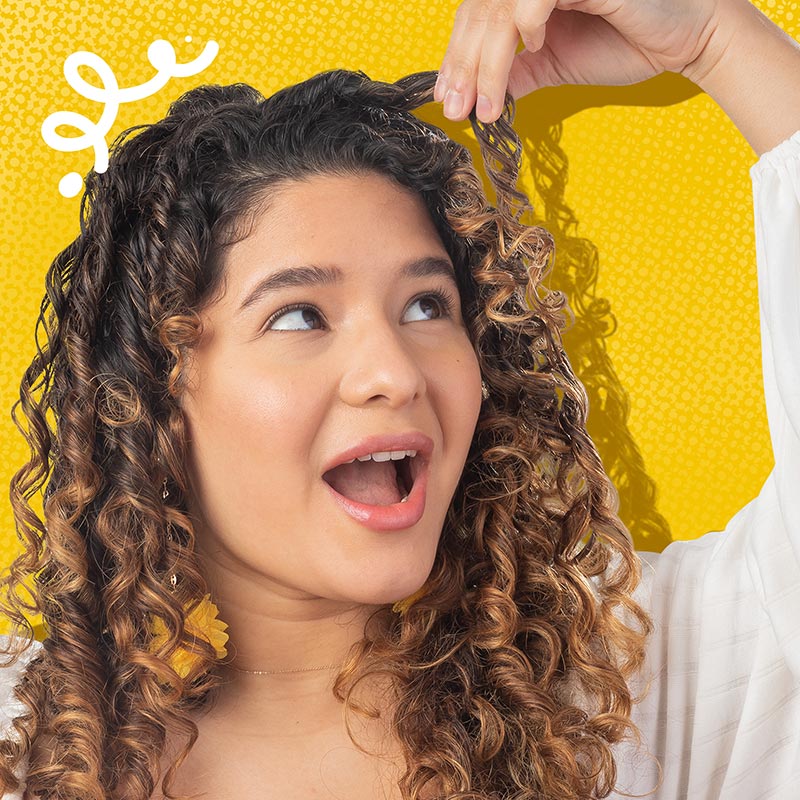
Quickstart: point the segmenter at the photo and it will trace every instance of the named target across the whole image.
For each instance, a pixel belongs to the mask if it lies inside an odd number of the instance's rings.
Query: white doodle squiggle
[[[41,133],[44,140],[51,148],[64,152],[73,152],[91,147],[94,152],[94,169],[98,174],[107,171],[109,157],[106,136],[116,118],[120,104],[143,99],[157,92],[173,77],[185,77],[197,74],[211,64],[219,50],[218,42],[209,41],[199,56],[190,62],[182,64],[177,63],[175,50],[168,41],[160,39],[152,42],[147,51],[148,60],[157,71],[153,78],[137,86],[121,89],[111,68],[100,56],[87,51],[77,51],[66,58],[64,65],[64,75],[70,86],[83,97],[105,104],[97,124],[77,112],[63,111],[53,112],[42,124]],[[84,181],[79,173],[72,171],[59,180],[59,191],[65,197],[75,197],[81,190]],[[91,68],[100,78],[102,89],[94,86],[83,79],[77,70],[83,66]],[[82,136],[64,137],[55,130],[60,126],[70,126],[81,132]]]

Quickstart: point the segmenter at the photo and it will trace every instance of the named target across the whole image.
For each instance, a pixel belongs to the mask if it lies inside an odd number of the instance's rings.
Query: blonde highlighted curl
[[[185,633],[186,617],[208,591],[193,545],[195,533],[187,512],[186,437],[179,403],[185,362],[200,333],[198,310],[220,293],[225,247],[247,235],[256,214],[268,208],[271,189],[309,175],[378,172],[417,193],[423,200],[456,267],[463,312],[488,391],[424,594],[400,616],[387,607],[374,614],[335,682],[334,693],[354,713],[376,713],[355,703],[355,689],[368,675],[390,675],[398,701],[391,724],[407,761],[399,786],[403,798],[566,800],[608,796],[617,779],[611,745],[636,735],[628,680],[642,666],[651,620],[631,596],[641,577],[629,532],[617,515],[617,495],[586,430],[587,398],[560,342],[568,310],[564,293],[539,291],[552,265],[554,239],[546,229],[520,221],[530,204],[516,186],[521,154],[510,96],[498,122],[486,126],[470,117],[498,203],[490,206],[468,150],[410,112],[431,100],[436,72],[417,73],[387,85],[361,73],[334,69],[265,97],[247,85],[203,86],[182,95],[162,121],[123,132],[114,143],[108,171],[89,174],[81,206],[81,234],[52,262],[37,327],[37,355],[25,373],[12,415],[32,448],[30,459],[12,478],[11,497],[18,535],[26,547],[5,576],[3,609],[16,629],[9,652],[13,663],[34,637],[27,615],[41,612],[47,633],[42,650],[26,667],[16,695],[29,710],[14,725],[19,737],[1,741],[0,792],[18,788],[12,769],[28,756],[27,790],[60,800],[146,800],[160,779],[164,796],[199,733],[188,712],[210,706],[221,683],[214,649]],[[181,646],[197,654],[196,669],[183,680],[168,667],[169,656]],[[168,733],[175,730],[187,743],[163,777],[158,767]],[[169,640],[152,654],[151,616],[164,620]],[[30,503],[44,489],[43,520]],[[32,576],[35,589],[28,603],[19,592]],[[181,576],[173,592],[168,579],[173,572]]]

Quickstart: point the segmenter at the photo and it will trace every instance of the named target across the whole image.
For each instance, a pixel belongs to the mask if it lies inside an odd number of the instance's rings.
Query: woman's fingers
[[[514,19],[515,2],[500,2],[493,10],[486,22],[485,33],[481,49],[476,88],[477,94],[476,116],[484,123],[494,122],[499,118],[502,108],[515,51],[520,36]]]
[[[467,4],[465,0],[456,11],[453,30],[448,44],[446,52],[439,70],[439,75],[434,90],[434,100],[442,103],[448,90],[452,69],[451,64],[455,57],[455,53],[460,42],[464,34],[466,23],[466,8]]]
[[[476,11],[476,4],[470,0],[464,0],[457,10],[454,28],[440,72],[443,76],[442,85],[438,88],[444,104],[444,115],[451,119],[456,120],[464,119],[475,104],[475,79],[480,61],[483,41],[486,28],[486,8],[490,9],[494,4],[493,0],[481,0],[480,10]]]
[[[554,0],[464,0],[457,10],[454,28],[441,68],[434,99],[439,102],[444,101],[444,115],[453,120],[463,120],[477,103],[476,114],[483,123],[493,122],[500,116],[517,45],[521,36],[526,48],[533,52],[543,45],[545,33],[545,24],[555,4]]]

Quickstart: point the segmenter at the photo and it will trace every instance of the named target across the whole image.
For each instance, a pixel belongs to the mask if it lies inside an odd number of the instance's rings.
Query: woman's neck
[[[268,684],[283,696],[296,691],[303,695],[309,687],[320,686],[342,664],[353,646],[363,638],[367,619],[380,607],[310,595],[252,570],[221,552],[215,559],[200,555],[212,598],[219,611],[219,617],[227,626],[226,662],[237,669],[279,673],[274,675],[242,675],[236,681],[241,692]],[[230,670],[232,682],[238,675]]]

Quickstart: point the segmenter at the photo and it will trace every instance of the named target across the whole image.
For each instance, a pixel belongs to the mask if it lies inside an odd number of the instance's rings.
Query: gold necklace
[[[334,664],[322,666],[296,669],[289,669],[268,671],[260,670],[248,670],[235,666],[232,664],[227,664],[227,666],[236,671],[251,674],[270,675],[275,674],[294,673],[326,670],[331,669],[339,669],[343,664]]]

